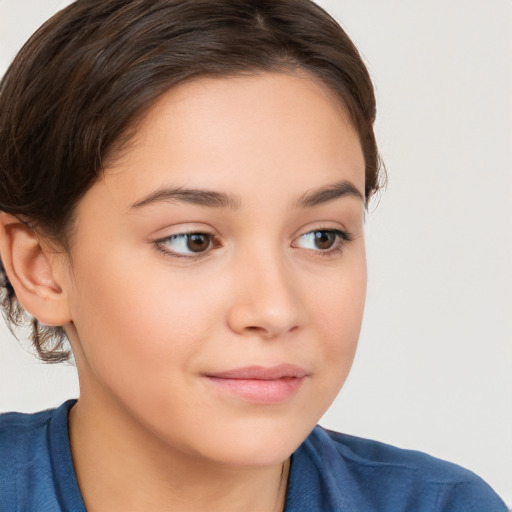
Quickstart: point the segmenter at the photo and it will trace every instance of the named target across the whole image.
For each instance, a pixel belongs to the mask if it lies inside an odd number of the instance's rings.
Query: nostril
[[[272,298],[262,293],[260,297],[256,300],[253,294],[249,300],[238,299],[231,305],[226,312],[226,321],[230,329],[239,334],[247,336],[272,339],[295,332],[300,329],[302,322],[301,312],[295,303],[295,297],[284,296],[284,294],[278,297],[275,293]]]
[[[268,328],[261,326],[245,326],[245,332],[248,333],[258,334],[259,335],[268,338],[273,338],[277,336],[283,332],[283,329],[278,328],[274,329],[269,326]],[[296,325],[288,329],[288,332],[295,332],[299,327]]]
[[[247,325],[246,330],[253,332],[260,332],[266,330],[261,327],[257,326],[248,326]]]

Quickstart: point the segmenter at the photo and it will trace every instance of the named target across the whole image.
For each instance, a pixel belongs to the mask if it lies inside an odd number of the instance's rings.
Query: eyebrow
[[[307,192],[298,199],[295,205],[298,208],[307,208],[325,204],[341,197],[349,196],[354,197],[364,202],[364,197],[354,184],[347,180],[344,180],[337,183],[321,187]]]
[[[166,188],[160,189],[152,193],[131,205],[129,209],[137,209],[149,205],[161,202],[184,202],[208,207],[236,209],[240,207],[240,200],[236,197],[227,193],[198,189],[186,189],[182,187],[176,188]]]
[[[201,189],[188,189],[181,187],[174,188],[166,187],[155,191],[134,203],[130,206],[130,210],[137,209],[160,202],[182,202],[194,204],[207,207],[237,209],[241,207],[241,201],[237,196],[226,193]],[[332,201],[341,197],[348,196],[354,197],[364,202],[364,197],[354,184],[347,180],[344,180],[337,183],[331,184],[311,190],[301,195],[294,205],[297,208],[306,208],[318,206]]]

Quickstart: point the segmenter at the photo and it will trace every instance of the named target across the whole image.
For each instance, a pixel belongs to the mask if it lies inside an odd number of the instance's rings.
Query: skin
[[[364,194],[364,159],[357,135],[338,101],[325,86],[305,75],[265,73],[252,76],[214,79],[204,78],[171,89],[145,116],[134,139],[119,159],[113,160],[78,205],[71,255],[42,252],[38,260],[42,269],[39,292],[49,286],[59,298],[59,306],[78,366],[81,394],[70,415],[71,446],[79,484],[88,510],[270,511],[283,509],[290,454],[301,444],[334,399],[346,379],[354,357],[362,319],[366,286],[366,269],[363,230],[364,201],[350,193],[313,206],[297,205],[298,199],[314,190],[345,181]],[[204,375],[252,365],[270,366],[285,363],[296,365],[308,371],[297,392],[281,402],[269,404],[253,403],[216,386]],[[235,197],[229,207],[199,205],[178,199],[154,201],[139,207],[131,207],[162,187],[213,190]],[[155,245],[155,241],[189,232],[210,234],[212,242],[197,258],[191,258],[183,236]],[[318,248],[309,232],[350,232],[350,242],[337,236],[331,249]],[[181,257],[162,252],[181,251]]]

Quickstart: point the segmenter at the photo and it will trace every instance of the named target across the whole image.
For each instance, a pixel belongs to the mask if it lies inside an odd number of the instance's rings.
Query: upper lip
[[[244,367],[218,372],[205,374],[209,377],[228,379],[242,379],[265,380],[274,380],[288,377],[289,378],[301,378],[307,376],[308,372],[303,368],[290,364],[282,364],[274,366],[256,366],[258,365]]]

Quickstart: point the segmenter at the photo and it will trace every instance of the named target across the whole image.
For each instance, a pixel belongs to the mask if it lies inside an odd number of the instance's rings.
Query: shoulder
[[[320,427],[315,429],[315,435],[320,443],[332,444],[340,454],[354,467],[371,468],[379,468],[384,472],[414,475],[415,478],[421,481],[430,481],[440,483],[460,483],[480,480],[474,473],[457,465],[434,457],[419,451],[404,449],[377,441],[331,431]]]
[[[321,476],[324,492],[333,494],[340,493],[352,496],[351,505],[356,509],[387,511],[413,510],[418,511],[456,511],[475,512],[486,511],[507,512],[504,503],[484,481],[473,473],[455,464],[447,462],[417,451],[401,449],[387,444],[327,430],[317,426],[306,440],[302,447],[303,453]]]
[[[0,451],[2,454],[0,465],[0,474],[11,469],[13,464],[17,466],[24,464],[29,463],[38,452],[38,449],[45,445],[46,433],[51,417],[53,411],[49,410],[31,414],[11,412],[0,414]]]
[[[6,510],[16,510],[20,501],[20,486],[25,487],[20,480],[32,481],[34,475],[46,475],[48,471],[49,460],[47,444],[47,435],[48,427],[51,417],[51,411],[45,411],[34,414],[14,413],[0,414],[0,494]]]
[[[64,430],[67,437],[67,424],[62,418],[66,419],[68,410],[74,401],[68,401],[57,409],[53,409],[31,414],[11,412],[0,414],[0,493],[5,510],[41,510],[43,505],[48,507],[58,502],[54,493],[54,477],[55,451],[54,441],[60,430]]]
[[[7,412],[0,414],[0,428],[3,434],[9,435],[11,433],[15,432],[19,433],[22,432],[29,435],[38,429],[49,421],[54,410],[55,409],[50,409],[34,413]],[[0,438],[0,442],[4,441],[4,438]]]

